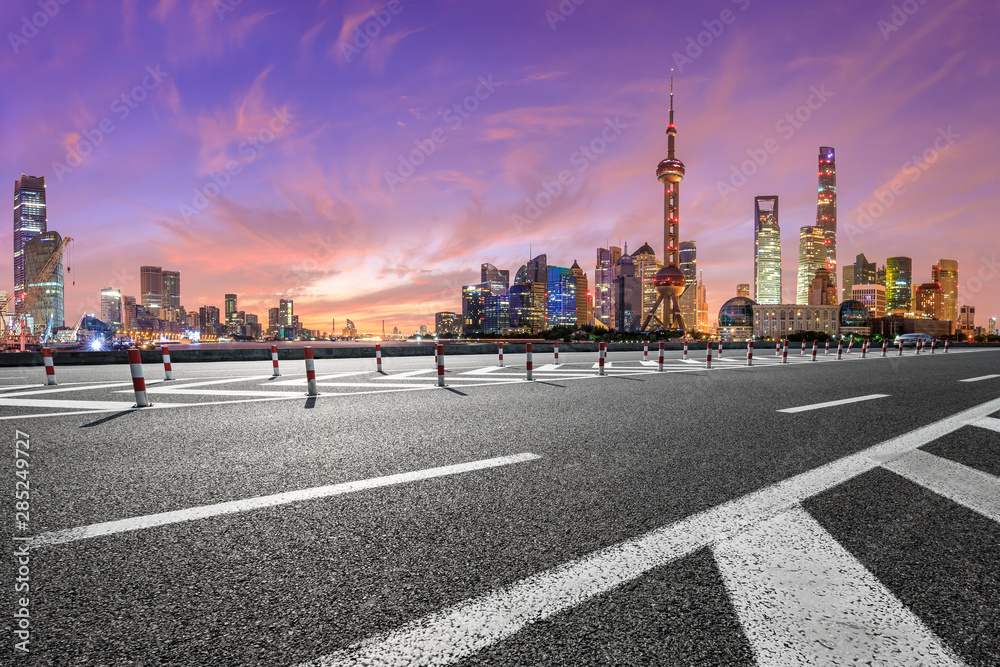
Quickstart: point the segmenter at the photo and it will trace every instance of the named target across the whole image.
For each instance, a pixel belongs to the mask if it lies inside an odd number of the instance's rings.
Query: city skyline
[[[994,255],[979,231],[990,228],[996,195],[989,191],[992,129],[986,118],[997,95],[997,64],[976,50],[996,21],[995,10],[973,3],[921,8],[898,27],[891,23],[892,4],[780,10],[791,34],[822,20],[831,44],[791,36],[773,48],[750,40],[779,10],[745,2],[716,2],[672,11],[670,26],[658,21],[654,3],[638,3],[627,13],[589,2],[554,24],[535,3],[491,9],[491,26],[467,7],[405,5],[369,46],[352,53],[350,40],[378,6],[235,6],[220,16],[212,3],[196,4],[188,14],[164,2],[150,10],[123,4],[120,12],[68,4],[0,66],[14,85],[31,85],[40,94],[7,111],[10,149],[1,162],[11,181],[23,174],[47,177],[48,228],[76,239],[71,256],[76,285],[65,285],[66,320],[100,310],[100,291],[108,286],[139,297],[139,265],[168,266],[184,273],[183,304],[189,312],[237,292],[246,311],[262,314],[281,298],[293,299],[306,327],[323,331],[332,317],[350,316],[364,330],[379,330],[383,319],[408,331],[432,322],[434,312],[460,310],[460,286],[475,283],[480,263],[519,267],[534,245],[567,266],[575,257],[592,277],[595,248],[652,240],[656,251],[662,205],[647,166],[663,156],[670,65],[683,108],[686,240],[696,240],[714,315],[738,283],[752,283],[753,198],[770,193],[782,199],[784,303],[794,299],[787,276],[798,275],[794,235],[816,217],[814,161],[817,146],[834,146],[838,154],[838,251],[841,257],[911,257],[916,286],[942,256],[962,266],[958,305],[975,305],[983,320],[1000,311]],[[130,65],[95,69],[84,86],[66,55],[99,40]],[[474,22],[486,48],[440,64],[465,45],[455,35]],[[522,55],[502,43],[507,30],[536,35]],[[668,65],[643,62],[642,49],[665,40]],[[321,75],[349,93],[336,96],[300,84]],[[37,106],[62,94],[70,104]],[[36,4],[14,3],[28,17]],[[410,160],[421,145],[434,152]],[[581,44],[603,45],[592,55]]]

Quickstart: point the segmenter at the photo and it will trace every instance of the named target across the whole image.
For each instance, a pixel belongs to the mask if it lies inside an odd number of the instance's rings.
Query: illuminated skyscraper
[[[662,262],[657,259],[654,250],[648,243],[644,243],[631,256],[636,277],[641,281],[642,300],[641,311],[638,316],[640,323],[653,311],[658,298],[654,282],[656,273],[663,267]],[[619,262],[619,271],[622,266]]]
[[[277,327],[281,328],[290,328],[294,326],[294,304],[293,300],[280,299],[279,302],[279,315]]]
[[[483,319],[484,287],[478,285],[471,285],[463,286],[462,291],[462,330],[464,335],[481,335],[483,332]]]
[[[746,283],[739,283],[736,287],[736,293],[737,297],[750,298],[750,284]]]
[[[509,291],[510,327],[524,332],[539,333],[547,328],[548,303],[547,298],[548,276],[547,255],[541,254],[520,267],[515,276],[515,280]]]
[[[482,325],[484,334],[499,334],[510,326],[509,272],[505,270],[498,270],[494,265],[484,262],[481,266],[481,283],[483,299]]]
[[[576,305],[577,319],[576,323],[577,327],[581,327],[590,323],[592,316],[590,304],[590,295],[587,275],[581,268],[575,259],[570,269],[576,284]]]
[[[616,268],[622,256],[621,248],[614,246],[607,248],[598,248],[595,270],[594,315],[595,319],[601,322],[610,328],[613,328],[613,314],[611,302],[612,290]]]
[[[842,288],[841,301],[852,300],[852,291],[855,280],[855,265],[844,265],[842,269]]]
[[[824,266],[831,271],[830,279],[832,285],[836,285],[837,266],[836,247],[837,242],[836,173],[835,148],[823,146],[819,148],[818,165],[818,196],[816,226],[823,230],[823,254],[822,258]]]
[[[754,266],[755,270],[754,287],[754,301],[759,304],[780,304],[782,287],[781,268],[780,233],[778,210],[778,196],[755,196],[755,234],[754,238],[755,248]]]
[[[939,282],[929,282],[917,286],[914,291],[916,310],[922,312],[927,316],[933,319],[940,320],[945,320],[944,313],[944,292]]]
[[[25,245],[29,240],[47,232],[46,186],[44,177],[36,177],[23,174],[14,184],[13,233],[14,302],[12,310],[19,313],[24,299],[25,283],[30,274],[26,276],[24,252]]]
[[[24,244],[24,269],[26,277],[25,291],[35,292],[34,301],[29,305],[28,314],[34,319],[35,333],[46,332],[52,336],[55,329],[64,326],[64,309],[63,264],[61,258],[51,272],[41,273],[45,263],[53,253],[59,251],[63,239],[57,232],[51,231],[35,236]]]
[[[943,291],[943,311],[941,319],[952,321],[952,334],[957,326],[959,312],[958,295],[958,262],[954,260],[942,259],[932,268],[932,281],[940,283]]]
[[[163,302],[163,278],[162,267],[150,266],[140,266],[140,303],[146,310],[148,316],[156,318],[160,317],[160,313]]]
[[[807,226],[800,229],[798,274],[796,300],[797,305],[807,305],[809,301],[809,294],[817,269],[826,268],[825,256],[826,252],[826,232],[821,227]],[[832,275],[829,282],[833,284]]]
[[[172,322],[180,322],[182,309],[180,298],[180,271],[162,270],[162,277],[163,291],[162,302],[163,318]]]
[[[912,258],[899,256],[888,258],[886,264],[886,291],[887,311],[891,312],[897,310],[910,311],[912,304]]]
[[[684,292],[679,298],[682,316],[685,322],[689,324],[689,328],[695,327],[697,323],[697,245],[695,241],[680,242],[680,268],[685,277],[686,287]]]
[[[111,287],[105,287],[101,292],[101,320],[107,324],[114,332],[123,330],[122,303],[122,296],[120,291]]]
[[[643,287],[641,278],[637,273],[635,264],[631,256],[623,255],[619,263],[613,290],[613,302],[615,314],[613,328],[617,331],[638,331],[642,322],[641,315],[643,307]]]
[[[566,326],[575,327],[577,320],[577,304],[576,281],[571,269],[563,267],[548,266],[548,283],[547,287],[548,309],[547,315],[549,328],[560,326]]]

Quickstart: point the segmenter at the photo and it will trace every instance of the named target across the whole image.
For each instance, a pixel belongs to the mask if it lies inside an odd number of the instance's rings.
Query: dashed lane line
[[[373,489],[526,462],[539,459],[539,455],[530,452],[420,470],[349,482],[244,499],[100,523],[43,533],[32,538],[30,545],[31,549],[110,535],[266,508],[363,491]]]
[[[831,401],[782,409],[777,410],[777,412],[788,413],[795,413],[820,409],[854,403],[889,397],[889,395],[883,394],[873,394],[868,395]]]
[[[967,382],[965,383],[987,380],[996,378],[1000,378],[1000,374],[992,374],[988,375],[982,376],[960,380],[958,382]]]

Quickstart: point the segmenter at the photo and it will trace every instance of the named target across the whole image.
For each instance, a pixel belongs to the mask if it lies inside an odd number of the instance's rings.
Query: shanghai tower
[[[836,187],[836,164],[834,147],[824,147],[819,148],[818,165],[818,197],[816,222],[815,226],[823,230],[823,236],[825,267],[830,271],[831,285],[836,285],[837,266],[836,255],[837,232]]]

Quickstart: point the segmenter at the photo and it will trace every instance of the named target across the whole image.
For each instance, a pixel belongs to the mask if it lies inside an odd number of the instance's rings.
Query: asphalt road
[[[793,351],[785,365],[764,350],[749,369],[733,350],[707,371],[703,351],[685,363],[669,352],[664,374],[640,363],[641,353],[610,353],[606,378],[597,375],[595,354],[534,355],[535,381],[525,382],[524,355],[508,355],[501,370],[493,357],[448,357],[445,389],[436,388],[431,358],[386,358],[384,377],[375,374],[373,359],[316,360],[320,396],[307,397],[302,362],[282,362],[282,377],[272,379],[269,362],[174,364],[175,381],[163,382],[160,366],[144,367],[153,407],[136,410],[126,365],[57,368],[58,385],[46,388],[41,367],[0,369],[0,418],[7,426],[4,529],[15,552],[30,536],[30,558],[4,558],[3,664],[108,665],[511,665],[1000,664],[1000,351],[983,350],[861,359],[857,350],[839,363],[832,354],[813,362]],[[18,527],[14,495],[18,469],[30,482],[30,517]],[[29,597],[28,654],[16,649],[20,596]],[[17,438],[28,444],[27,466],[16,467]],[[19,577],[31,590],[13,593]]]

